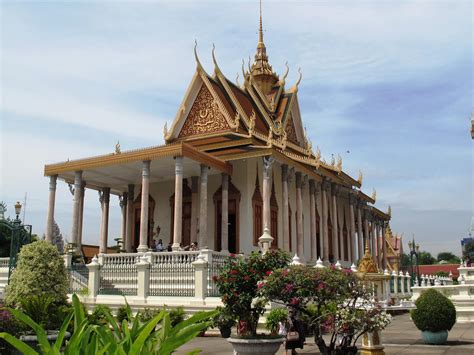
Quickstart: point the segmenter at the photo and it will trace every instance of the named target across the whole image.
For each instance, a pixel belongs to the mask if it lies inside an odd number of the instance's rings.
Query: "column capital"
[[[288,181],[289,171],[288,166],[287,164],[283,164],[282,166],[281,164],[282,180],[284,182]]]
[[[181,156],[177,156],[173,159],[175,159],[175,173],[178,174],[182,174],[183,172],[183,157]]]
[[[352,206],[356,206],[357,204],[357,198],[352,190],[350,193],[349,191],[349,204]]]
[[[49,189],[52,190],[56,190],[57,183],[57,179],[58,175],[52,175],[50,176]]]
[[[326,191],[324,192],[329,192],[331,188],[331,183],[328,179],[324,178],[324,179],[321,186],[322,188],[322,190]]]
[[[121,208],[123,208],[127,205],[128,199],[128,192],[123,192],[122,194],[118,196],[119,200],[119,204]]]
[[[296,188],[301,188],[302,186],[302,174],[301,172],[297,172],[295,173],[296,179]]]
[[[263,157],[263,174],[264,178],[271,178],[272,166],[275,160],[272,156],[267,156],[269,157]]]
[[[145,160],[144,162],[143,160],[142,175],[142,176],[147,177],[151,176],[150,175],[150,171],[151,161],[149,160]]]
[[[338,196],[340,191],[340,187],[336,183],[332,183],[331,186],[331,192],[333,196]]]
[[[314,194],[316,191],[316,187],[315,180],[313,179],[309,179],[309,188],[310,194]]]

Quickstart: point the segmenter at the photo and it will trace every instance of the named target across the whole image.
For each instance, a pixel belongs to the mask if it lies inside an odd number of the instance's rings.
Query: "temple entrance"
[[[132,248],[134,253],[138,247],[140,243],[140,235],[141,213],[141,192],[136,198],[133,203],[134,218],[132,242]],[[155,205],[155,201],[150,194],[149,199],[148,224],[148,246],[150,246],[153,238],[154,218],[153,220]]]
[[[230,253],[239,253],[239,214],[240,192],[229,180],[228,209],[228,245]],[[216,251],[220,251],[222,248],[221,235],[222,237],[222,223],[221,225],[222,217],[221,211],[222,193],[222,189],[220,186],[219,189],[215,192],[213,197],[215,206],[215,237],[214,246]]]

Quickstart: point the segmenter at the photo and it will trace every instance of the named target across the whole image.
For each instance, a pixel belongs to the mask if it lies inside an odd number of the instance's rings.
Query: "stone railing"
[[[161,296],[172,297],[192,297],[200,299],[219,296],[213,277],[218,275],[219,269],[223,264],[228,254],[206,250],[199,251],[159,252],[149,252],[141,254],[102,254],[87,265],[88,271],[88,289],[89,297],[120,295],[125,296],[135,296],[148,304],[154,302],[153,297]]]
[[[10,258],[8,257],[1,257],[0,260],[0,268],[8,268],[9,266],[9,262]]]

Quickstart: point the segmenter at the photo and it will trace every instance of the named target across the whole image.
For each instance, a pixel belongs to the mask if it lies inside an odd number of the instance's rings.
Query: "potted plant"
[[[308,325],[313,330],[315,342],[321,353],[326,355],[347,354],[356,354],[358,350],[356,344],[361,336],[381,330],[389,324],[391,317],[372,301],[372,290],[363,285],[350,270],[338,270],[334,268],[324,268],[320,269],[304,266],[290,266],[292,267],[277,270],[266,277],[265,282],[261,284],[260,288],[265,297],[273,302],[282,304],[297,311],[307,319]],[[329,337],[323,337],[323,333],[328,333]]]
[[[229,313],[226,309],[221,307],[217,307],[216,309],[218,312],[213,318],[212,322],[212,326],[219,329],[220,333],[223,338],[229,338],[231,334],[231,330],[232,328],[236,323],[235,319],[232,314]]]
[[[280,327],[280,323],[286,323],[286,322],[288,318],[288,312],[286,308],[273,308],[269,313],[266,318],[266,322],[265,326],[273,335],[277,335]]]
[[[434,289],[429,289],[421,294],[415,303],[417,309],[411,310],[411,317],[414,322],[416,327],[422,332],[422,338],[425,343],[438,345],[446,343],[448,336],[448,331],[452,328],[456,321],[456,310],[452,302],[445,296]]]
[[[263,334],[257,334],[257,329],[259,318],[265,311],[267,299],[260,294],[259,286],[266,276],[271,274],[274,270],[286,267],[290,260],[289,254],[275,249],[269,251],[263,255],[254,251],[247,259],[232,254],[226,260],[220,271],[219,276],[214,279],[221,296],[225,311],[237,321],[237,336],[232,335],[227,340],[233,345],[235,354],[247,354],[251,353],[268,354],[275,354],[283,342],[283,337],[270,337]]]

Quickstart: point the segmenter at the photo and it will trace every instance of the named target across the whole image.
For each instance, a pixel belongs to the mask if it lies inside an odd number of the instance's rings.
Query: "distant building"
[[[465,255],[465,249],[468,244],[472,242],[474,242],[474,238],[472,237],[474,230],[474,218],[472,218],[470,227],[468,232],[468,236],[462,239],[461,241],[462,255]]]

